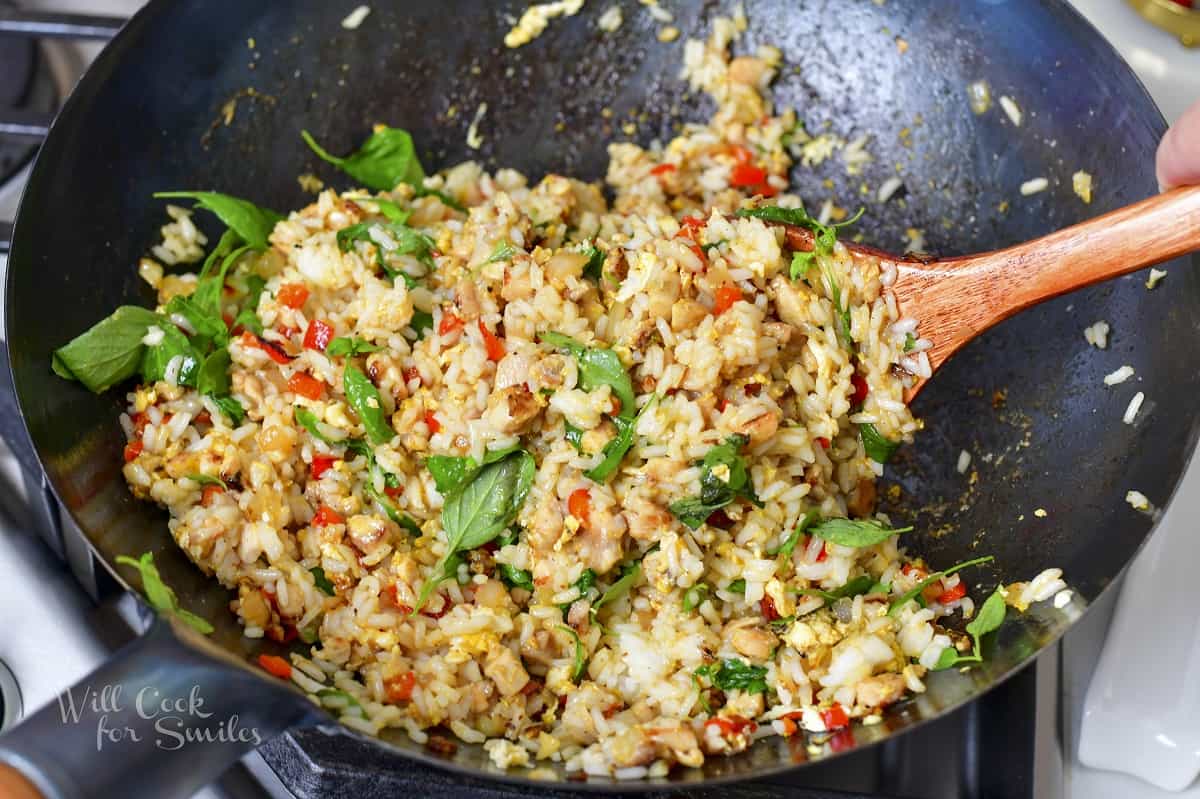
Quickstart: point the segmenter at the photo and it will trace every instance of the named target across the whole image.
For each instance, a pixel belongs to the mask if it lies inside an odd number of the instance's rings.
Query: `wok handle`
[[[0,767],[12,766],[47,799],[105,799],[122,796],[151,796],[161,799],[187,799],[246,753],[293,725],[318,722],[322,717],[314,706],[288,684],[260,677],[206,640],[182,642],[179,637],[200,638],[196,633],[172,630],[172,623],[159,616],[149,631],[51,702],[0,737]],[[13,776],[0,772],[0,788]]]

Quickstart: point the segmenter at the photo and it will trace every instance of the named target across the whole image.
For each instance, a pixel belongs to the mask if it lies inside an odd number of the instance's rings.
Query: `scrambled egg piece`
[[[533,5],[526,10],[518,22],[504,38],[504,45],[512,50],[528,43],[539,36],[547,27],[551,19],[561,16],[572,16],[580,11],[585,0],[560,0],[555,2]]]

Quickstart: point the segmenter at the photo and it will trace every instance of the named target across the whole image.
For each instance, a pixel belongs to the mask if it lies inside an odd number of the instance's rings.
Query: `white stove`
[[[111,590],[108,575],[95,573],[80,536],[56,531],[49,534],[53,550],[36,531],[47,526],[26,501],[30,490],[15,459],[0,442],[0,580],[6,598],[0,602],[0,626],[19,632],[0,641],[0,729],[27,708],[41,706],[90,670],[143,626],[136,601]],[[1173,795],[1132,776],[1082,766],[1077,755],[1085,706],[1095,709],[1097,697],[1087,697],[1088,687],[1099,660],[1103,674],[1113,678],[1112,651],[1123,643],[1110,640],[1107,656],[1102,655],[1117,599],[1117,592],[1109,592],[1055,649],[1037,661],[1037,746],[1033,795],[1047,799],[1109,797],[1152,799]],[[1200,99],[1200,49],[1186,50],[1176,39],[1144,22],[1123,0],[1072,0],[1073,4],[1107,36],[1138,73],[1170,121],[1178,117],[1190,102]],[[1134,568],[1150,568],[1141,562],[1166,557],[1184,539],[1194,538],[1187,522],[1200,516],[1200,466],[1193,466],[1152,543]],[[206,799],[292,796],[259,755],[254,753],[198,796]],[[42,44],[46,65],[62,97],[102,46],[95,42],[49,41]],[[139,8],[143,0],[16,0],[22,8],[127,17]],[[12,220],[28,168],[0,186],[0,220]],[[1111,637],[1129,636],[1119,618]],[[1182,794],[1200,799],[1200,784]],[[0,288],[6,261],[0,254]]]

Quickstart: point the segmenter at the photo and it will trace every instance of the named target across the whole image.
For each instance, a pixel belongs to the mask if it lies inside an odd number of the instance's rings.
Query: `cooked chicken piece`
[[[641,541],[651,541],[659,539],[663,532],[671,528],[675,520],[668,510],[650,500],[635,494],[630,496],[626,501],[627,507],[623,513],[631,536],[635,539]]]
[[[479,317],[481,310],[480,304],[475,284],[468,279],[463,279],[458,282],[455,289],[455,304],[458,316],[465,321],[473,321]]]
[[[534,292],[529,273],[529,264],[527,256],[518,256],[505,268],[501,290],[501,297],[507,302],[513,302],[532,297]]]
[[[544,552],[550,550],[563,532],[563,526],[564,518],[560,502],[554,496],[547,496],[535,511],[527,531],[527,542],[532,549]]]
[[[780,319],[784,322],[797,327],[802,327],[809,319],[807,304],[809,290],[801,284],[790,281],[786,276],[781,274],[776,276],[772,281],[771,285],[775,293],[775,303]]]
[[[347,536],[359,551],[367,555],[377,548],[386,537],[387,531],[386,523],[377,517],[364,515],[356,515],[349,518],[346,523]]]
[[[490,651],[483,666],[484,673],[495,682],[502,696],[508,697],[519,693],[530,680],[529,675],[516,655],[506,647],[500,646]]]
[[[733,631],[730,637],[730,642],[737,651],[751,659],[758,660],[766,660],[777,645],[779,639],[768,630],[760,627],[739,627]]]
[[[766,63],[757,57],[747,56],[738,56],[731,61],[727,73],[731,81],[749,86],[757,86],[763,78],[768,69]]]
[[[564,384],[567,366],[566,356],[552,354],[544,357],[532,365],[528,375],[530,381],[539,388],[558,389]]]
[[[792,325],[781,322],[765,322],[763,325],[763,334],[778,341],[781,347],[786,345],[791,339],[796,330]]]
[[[692,729],[677,722],[669,726],[655,727],[646,727],[645,732],[648,739],[658,747],[660,757],[671,755],[678,762],[689,767],[698,767],[703,762],[703,755],[699,748],[698,740]]]
[[[895,702],[905,694],[906,688],[906,683],[903,675],[895,673],[885,673],[865,678],[858,683],[856,689],[857,703],[867,708],[880,708]]]
[[[622,768],[647,765],[655,760],[657,756],[657,751],[653,742],[646,736],[645,732],[637,727],[631,727],[618,734],[613,741],[612,752],[616,767]]]
[[[780,416],[779,412],[773,410],[764,413],[747,421],[741,422],[732,426],[734,432],[747,436],[750,440],[751,445],[758,445],[770,439],[777,432]]]
[[[489,397],[485,416],[494,427],[502,432],[511,434],[523,431],[541,411],[541,405],[536,397],[525,385],[521,384],[494,391]]]
[[[520,352],[509,352],[497,364],[494,389],[503,389],[513,386],[525,384],[530,375],[530,365],[529,358]]]
[[[551,285],[561,290],[565,287],[569,278],[581,279],[583,269],[589,259],[587,254],[567,250],[560,250],[553,255],[543,266],[547,278]]]
[[[589,514],[588,523],[582,527],[571,542],[572,548],[584,564],[599,574],[604,574],[614,567],[622,558],[623,554],[622,542],[627,528],[626,522],[623,515],[604,508],[592,508]]]
[[[520,643],[521,656],[526,661],[543,666],[548,666],[559,656],[559,648],[554,636],[545,630],[537,630]]]
[[[710,311],[697,301],[685,298],[676,301],[671,307],[671,327],[674,332],[681,332],[695,327]]]
[[[876,488],[874,480],[868,479],[861,479],[847,498],[847,511],[851,517],[868,517],[874,514],[877,496]]]

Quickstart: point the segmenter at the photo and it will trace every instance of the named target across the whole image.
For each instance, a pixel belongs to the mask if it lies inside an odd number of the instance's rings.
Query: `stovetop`
[[[687,796],[729,799],[768,799],[772,797],[998,797],[1133,796],[1100,779],[1074,780],[1072,759],[1078,726],[1078,703],[1104,635],[1114,595],[1111,591],[1065,639],[1030,667],[970,705],[885,743],[770,780],[686,792]],[[0,371],[0,438],[18,442],[13,451],[0,443],[0,584],[5,585],[5,600],[0,603],[0,626],[19,632],[0,641],[0,730],[25,709],[41,706],[142,630],[146,621],[138,607],[93,560],[81,536],[59,513],[27,448],[4,369]],[[498,783],[468,780],[366,748],[349,737],[318,730],[295,730],[263,745],[196,799],[279,799],[317,797],[365,799],[417,792],[430,797],[556,797],[572,795],[568,789],[516,789]],[[31,40],[0,35],[0,111],[14,107],[44,113],[67,89],[96,46],[34,46]],[[13,217],[23,164],[30,158],[37,140],[0,137],[0,221]],[[140,0],[63,0],[19,5],[126,16],[141,5]],[[1113,0],[1072,0],[1101,24],[1123,26]],[[1135,62],[1147,58],[1140,44],[1127,42],[1120,49]],[[1156,75],[1146,76],[1153,92]],[[1086,784],[1086,794],[1072,787]]]

